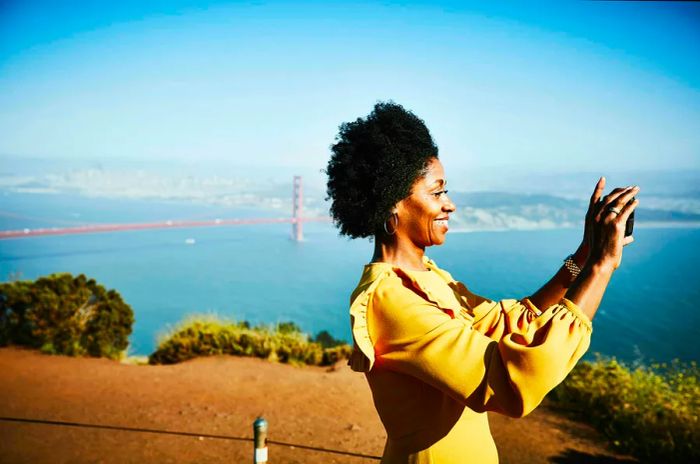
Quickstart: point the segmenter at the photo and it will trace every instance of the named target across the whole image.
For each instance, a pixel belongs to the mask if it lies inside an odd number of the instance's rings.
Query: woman
[[[495,302],[474,294],[424,255],[426,247],[443,244],[455,206],[447,195],[445,174],[438,157],[438,150],[422,120],[395,103],[378,103],[369,117],[341,125],[327,170],[331,213],[341,233],[352,238],[365,237],[374,238],[374,254],[351,297],[350,309],[354,348],[350,363],[353,369],[365,373],[378,412],[388,435],[382,463],[494,463],[499,460],[484,411],[493,411],[519,418],[532,411],[549,391],[561,382],[590,345],[591,323],[613,271],[620,265],[622,247],[633,240],[624,236],[625,222],[636,206],[637,187],[616,190],[601,199],[605,179],[598,181],[590,202],[582,244],[550,281],[528,298]]]

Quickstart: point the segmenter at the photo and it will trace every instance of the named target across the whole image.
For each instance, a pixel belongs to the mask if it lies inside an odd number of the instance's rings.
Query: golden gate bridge
[[[292,217],[265,218],[222,219],[204,220],[168,220],[159,222],[139,223],[95,224],[89,224],[69,227],[33,228],[0,231],[0,239],[23,238],[52,235],[62,235],[142,230],[172,228],[188,228],[222,226],[231,226],[253,224],[292,223],[292,238],[297,241],[303,240],[303,224],[307,222],[330,222],[330,217],[303,217],[303,188],[301,176],[294,176],[293,187],[293,204]]]

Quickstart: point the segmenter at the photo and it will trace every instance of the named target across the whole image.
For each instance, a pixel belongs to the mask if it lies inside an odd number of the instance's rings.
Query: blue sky
[[[250,168],[323,169],[339,123],[366,115],[377,100],[394,99],[424,118],[435,138],[448,171],[464,177],[505,173],[700,169],[700,5],[662,2],[489,3],[369,2],[196,2],[186,1],[52,2],[0,0],[0,159],[37,158],[91,161],[128,160],[135,163],[185,162],[211,166],[244,166]]]

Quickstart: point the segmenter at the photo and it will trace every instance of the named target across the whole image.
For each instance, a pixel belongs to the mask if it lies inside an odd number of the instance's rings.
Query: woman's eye
[[[442,195],[445,194],[449,193],[448,192],[447,190],[442,190],[444,191],[434,192],[433,195],[438,198]]]

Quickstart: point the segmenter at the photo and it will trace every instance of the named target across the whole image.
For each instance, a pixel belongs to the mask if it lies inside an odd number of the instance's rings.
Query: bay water
[[[373,244],[366,240],[349,240],[340,236],[330,223],[307,223],[304,242],[291,241],[291,224],[250,225],[55,236],[0,240],[0,281],[16,278],[30,279],[56,272],[84,273],[108,288],[116,289],[133,309],[136,317],[129,350],[133,354],[150,354],[155,348],[158,337],[191,314],[212,314],[256,324],[293,321],[311,334],[326,329],[335,337],[350,341],[348,310],[349,296],[358,280],[364,264],[371,259]],[[700,256],[700,228],[648,228],[637,226],[634,243],[625,248],[622,265],[615,273],[594,322],[592,345],[587,356],[597,352],[630,361],[698,360],[700,333],[700,280],[696,271]],[[444,246],[429,248],[427,254],[475,293],[494,299],[520,298],[531,294],[557,271],[566,255],[574,251],[581,239],[580,229],[556,229],[552,230],[450,233]],[[288,216],[289,212],[208,206],[186,203],[86,198],[78,195],[36,194],[0,193],[0,229],[63,227],[80,223],[114,223],[193,219]]]

